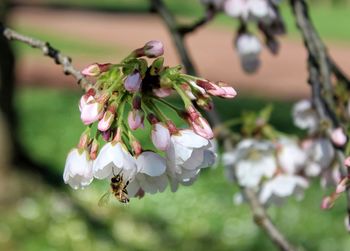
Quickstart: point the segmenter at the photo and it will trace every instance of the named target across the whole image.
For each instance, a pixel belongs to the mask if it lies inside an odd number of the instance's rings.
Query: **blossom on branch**
[[[179,184],[190,185],[195,181],[201,169],[215,164],[216,153],[212,149],[210,140],[214,135],[210,125],[200,112],[198,108],[209,109],[213,106],[211,96],[215,96],[223,98],[234,98],[237,93],[233,88],[222,82],[214,83],[201,78],[181,73],[181,66],[167,67],[163,65],[164,60],[161,56],[164,51],[161,41],[150,41],[142,47],[135,50],[119,64],[93,64],[82,70],[83,74],[93,79],[94,85],[82,97],[79,105],[82,121],[87,127],[80,140],[79,148],[86,158],[84,165],[89,167],[89,177],[80,169],[76,169],[72,163],[82,159],[76,154],[77,150],[67,158],[65,181],[75,188],[86,186],[92,181],[92,177],[111,180],[111,187],[118,200],[124,203],[129,201],[128,196],[142,197],[146,193],[163,192],[169,183],[174,192]],[[150,128],[149,132],[143,132],[149,135],[154,147],[144,149],[145,139],[138,139],[133,132]],[[178,115],[178,119],[189,128],[180,129],[166,114],[164,107],[173,111]],[[184,107],[177,107],[164,100],[172,91],[181,98]],[[155,58],[150,64],[142,57]],[[145,125],[148,120],[149,126]]]

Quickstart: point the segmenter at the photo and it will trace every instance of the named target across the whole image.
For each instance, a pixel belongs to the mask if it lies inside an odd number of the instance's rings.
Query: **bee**
[[[110,195],[113,194],[118,201],[125,204],[129,202],[127,187],[129,183],[129,181],[124,182],[123,175],[119,173],[116,176],[113,171],[113,175],[115,175],[111,178],[110,187],[111,189],[100,198],[98,205],[101,206],[106,205],[110,199]]]

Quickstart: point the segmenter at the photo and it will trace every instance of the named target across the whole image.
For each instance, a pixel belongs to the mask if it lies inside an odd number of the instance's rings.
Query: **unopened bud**
[[[92,64],[83,69],[81,73],[85,76],[90,76],[94,77],[99,75],[104,72],[108,71],[111,65],[110,63],[102,64],[95,63],[93,64]]]
[[[171,88],[163,87],[162,88],[154,89],[153,90],[153,94],[158,97],[163,98],[168,96],[171,95],[172,90]]]
[[[90,141],[90,130],[89,128],[83,132],[80,138],[78,146],[78,149],[85,149]]]
[[[346,177],[340,181],[336,188],[336,193],[338,194],[344,192],[349,184],[349,179],[350,178]]]
[[[162,43],[163,42],[161,42],[157,40],[153,40],[146,43],[143,48],[144,52],[144,55],[150,58],[154,58],[163,55],[164,51],[164,47]]]
[[[141,97],[139,96],[135,96],[132,101],[132,108],[138,110],[142,109],[141,108]]]
[[[341,147],[345,145],[347,141],[347,138],[342,128],[340,127],[339,127],[335,129],[331,132],[331,139],[334,144],[339,147]]]
[[[141,87],[142,79],[140,73],[137,71],[133,71],[135,72],[129,75],[128,75],[124,82],[124,86],[126,90],[132,93],[133,93],[137,92],[140,88]]]
[[[149,113],[147,117],[148,121],[153,125],[159,122],[159,120],[153,113]]]
[[[113,122],[115,117],[115,113],[109,110],[107,110],[104,114],[101,120],[99,121],[98,126],[98,130],[103,131],[107,131],[109,129]]]
[[[134,139],[131,143],[134,153],[136,156],[140,155],[142,151],[142,147],[139,141],[135,140]]]
[[[94,139],[91,144],[90,153],[90,158],[91,160],[95,160],[97,156],[98,152],[99,146],[98,140]]]
[[[177,134],[178,132],[178,130],[175,124],[170,120],[169,119],[166,123],[169,131],[171,135],[172,134]]]
[[[130,111],[128,115],[128,123],[131,130],[135,130],[141,127],[143,127],[144,118],[144,114],[142,110],[134,110],[134,109]]]
[[[111,137],[111,131],[109,130],[105,131],[102,131],[101,134],[104,141],[109,142]]]

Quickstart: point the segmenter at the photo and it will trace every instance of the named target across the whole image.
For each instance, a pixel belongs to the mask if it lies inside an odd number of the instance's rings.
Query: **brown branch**
[[[82,89],[87,90],[91,88],[92,84],[84,78],[84,76],[77,70],[73,67],[71,58],[60,53],[60,51],[51,46],[48,42],[45,42],[19,33],[11,29],[4,27],[0,22],[0,33],[9,40],[14,40],[22,42],[34,48],[40,49],[44,55],[49,57],[53,59],[56,64],[62,65],[65,75],[72,75],[77,81],[80,85]]]
[[[188,25],[178,26],[177,30],[178,30],[181,36],[184,36],[188,34],[193,32],[213,19],[217,13],[215,9],[213,7],[209,6],[206,11],[206,15],[202,18],[191,25]]]
[[[256,192],[249,188],[240,187],[241,191],[247,200],[252,211],[255,223],[264,231],[275,245],[281,250],[288,251],[292,251],[296,250],[288,241],[281,232],[274,224],[263,206],[258,200]],[[192,75],[196,75],[196,71],[188,54],[188,52],[184,44],[183,37],[179,31],[174,17],[162,0],[150,0],[153,5],[154,10],[156,10],[166,24],[170,34],[172,35],[173,41],[184,65],[186,72]],[[229,151],[233,148],[229,130],[224,128],[217,135],[218,139],[224,142],[225,150]],[[213,125],[216,126],[222,125],[218,114],[214,109],[211,112],[207,113]]]
[[[344,82],[349,88],[350,84],[349,79],[330,57],[308,14],[308,6],[304,0],[290,0],[290,4],[294,13],[297,25],[303,37],[304,43],[309,55],[308,66],[309,76],[309,80],[312,90],[312,101],[322,121],[328,121],[330,125],[326,131],[326,135],[331,141],[331,134],[332,130],[341,125],[340,120],[335,112],[336,108],[334,97],[334,90],[331,76],[334,74],[339,80]],[[350,174],[350,170],[347,170],[344,164],[344,151],[335,146],[334,145],[335,155],[340,168],[341,175],[345,177]],[[347,211],[349,222],[350,224],[350,188],[347,188]]]

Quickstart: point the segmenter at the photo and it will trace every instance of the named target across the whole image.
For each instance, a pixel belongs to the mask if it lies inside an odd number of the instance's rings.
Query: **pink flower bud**
[[[342,128],[341,127],[337,127],[339,128],[334,129],[331,134],[331,139],[334,144],[339,147],[344,146],[346,144],[347,140],[347,138]]]
[[[153,125],[159,122],[159,120],[153,113],[149,113],[147,116],[148,121]]]
[[[322,199],[321,208],[322,209],[324,210],[329,209],[333,206],[333,201],[331,197],[330,196],[326,196],[328,197],[325,197]]]
[[[133,110],[129,112],[128,117],[128,123],[131,130],[135,130],[141,127],[143,127],[144,116],[142,111],[140,110]]]
[[[104,114],[102,118],[99,122],[98,125],[98,130],[102,131],[103,132],[108,130],[112,124],[114,120],[115,117],[115,113],[109,110],[107,110]]]
[[[101,134],[104,141],[109,142],[109,141],[111,137],[111,131],[109,130],[105,131],[102,131]]]
[[[101,64],[95,63],[93,64],[92,64],[83,69],[81,73],[85,76],[90,76],[94,77],[97,76],[102,73],[108,71],[111,65],[112,64],[106,63],[108,64]]]
[[[142,152],[142,147],[139,141],[135,140],[134,139],[131,143],[131,145],[133,149],[136,156],[140,155]]]
[[[344,164],[346,167],[350,167],[350,156],[348,157],[344,160]]]
[[[195,120],[199,118],[200,117],[200,113],[192,106],[188,106],[190,107],[187,107],[187,113],[188,117],[192,120]]]
[[[96,102],[96,100],[91,96],[90,96],[86,104],[82,107],[81,112],[81,119],[85,125],[87,125],[91,124],[100,119],[101,119],[104,113],[104,105],[100,103]]]
[[[171,95],[172,89],[170,88],[162,87],[164,88],[153,89],[153,94],[158,97],[163,98]]]
[[[198,99],[196,97],[191,90],[191,87],[186,83],[182,83],[180,86],[181,89],[186,93],[189,98],[189,99],[194,100]]]
[[[211,95],[216,96],[220,96],[225,95],[225,91],[222,88],[215,84],[209,81],[199,80],[197,80],[197,84],[204,89],[205,89],[205,91]]]
[[[99,144],[97,140],[95,138],[92,142],[90,150],[90,158],[91,160],[95,160],[97,156],[99,147]]]
[[[162,124],[162,123],[159,122],[155,124],[154,123],[151,134],[152,141],[155,147],[160,150],[163,151],[167,150],[169,146],[170,142],[170,133],[167,127]]]
[[[141,108],[141,103],[142,101],[140,96],[135,96],[133,99],[132,104],[132,108],[138,110],[142,109]]]
[[[164,47],[162,43],[163,42],[161,42],[157,40],[153,40],[146,43],[143,48],[144,52],[144,55],[150,58],[154,58],[163,55],[164,51]]]
[[[340,181],[336,188],[336,192],[337,194],[341,193],[345,191],[347,187],[349,182],[349,178],[347,177],[346,177]]]
[[[233,87],[229,86],[225,83],[220,81],[220,82],[217,83],[218,87],[219,85],[220,87],[224,92],[224,95],[221,95],[221,97],[226,98],[234,98],[237,94],[236,90]]]
[[[179,131],[176,126],[172,121],[168,120],[166,123],[169,131],[171,135],[176,134],[179,132]]]
[[[96,91],[92,88],[88,90],[81,98],[79,104],[79,110],[81,111],[83,108],[87,103],[90,97],[94,97],[96,93]]]
[[[190,122],[191,125],[193,130],[199,135],[207,139],[212,139],[214,136],[214,134],[208,122],[203,117],[199,117],[198,119],[191,121]]]
[[[90,141],[90,130],[85,130],[82,134],[79,141],[78,145],[78,149],[85,149]]]
[[[142,79],[140,73],[138,71],[134,71],[134,73],[133,73],[128,76],[127,77],[124,82],[124,86],[126,90],[132,93],[133,93],[137,92],[140,88],[141,87]]]
[[[119,142],[121,142],[122,138],[122,132],[121,128],[117,128],[115,133],[114,136],[113,140],[112,140],[114,143]]]

